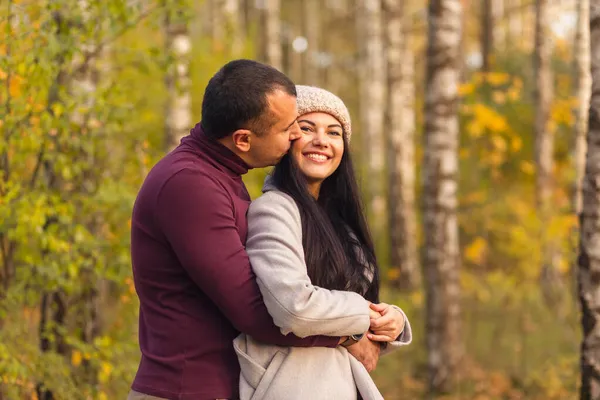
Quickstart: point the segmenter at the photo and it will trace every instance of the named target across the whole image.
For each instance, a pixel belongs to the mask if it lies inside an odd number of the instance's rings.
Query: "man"
[[[132,220],[131,249],[135,285],[140,301],[139,336],[142,357],[129,399],[236,399],[240,368],[231,342],[241,331],[265,343],[286,346],[336,346],[347,338],[318,336],[301,339],[293,335],[283,336],[274,324],[264,304],[244,249],[247,230],[246,211],[251,200],[240,176],[252,168],[270,166],[278,162],[301,133],[296,121],[297,114],[295,86],[285,75],[273,68],[250,60],[236,60],[225,65],[210,81],[206,89],[202,106],[202,122],[194,127],[177,148],[162,159],[148,175],[136,199]],[[375,368],[380,348],[365,339],[348,349],[370,369]]]

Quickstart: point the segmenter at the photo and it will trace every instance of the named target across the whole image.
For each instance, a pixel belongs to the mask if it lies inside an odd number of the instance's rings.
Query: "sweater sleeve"
[[[322,336],[303,339],[293,335],[284,336],[275,325],[264,304],[236,226],[232,201],[226,190],[209,176],[198,176],[197,172],[184,169],[172,177],[163,187],[157,199],[157,222],[161,227],[166,238],[180,262],[195,283],[207,295],[238,330],[266,343],[284,346],[308,347],[313,346],[336,347],[340,337],[328,337]]]
[[[276,324],[284,334],[291,332],[301,337],[318,334],[339,336],[363,333],[369,328],[369,309],[368,302],[356,292],[328,290],[313,285],[308,275],[304,256],[300,215],[296,205],[292,199],[280,192],[271,191],[266,193],[251,204],[248,214],[248,230],[247,251],[266,305]]]

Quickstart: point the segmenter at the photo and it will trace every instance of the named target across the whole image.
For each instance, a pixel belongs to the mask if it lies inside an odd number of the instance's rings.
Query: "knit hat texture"
[[[341,124],[345,135],[349,142],[352,133],[351,128],[351,121],[348,109],[340,98],[327,90],[317,87],[301,85],[296,85],[298,114],[299,116],[313,112],[323,112],[331,115],[337,119]]]

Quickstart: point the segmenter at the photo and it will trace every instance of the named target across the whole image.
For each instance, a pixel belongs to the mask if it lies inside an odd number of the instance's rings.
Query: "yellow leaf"
[[[103,392],[99,392],[98,395],[98,400],[108,400],[108,399],[107,395]]]
[[[101,383],[106,383],[110,377],[111,374],[113,370],[113,366],[110,363],[106,362],[102,362],[101,365],[100,372],[99,370],[98,378]]]
[[[458,93],[460,96],[464,96],[473,93],[475,88],[475,84],[473,83],[465,83],[458,86]]]
[[[389,280],[397,280],[400,276],[400,269],[398,268],[390,268],[387,273],[387,276]]]
[[[524,173],[529,175],[533,175],[535,173],[535,169],[534,164],[528,161],[522,161],[520,164],[520,170]]]
[[[492,146],[493,144],[494,148],[500,151],[505,151],[507,148],[506,140],[501,136],[499,135],[493,135],[491,138]]]
[[[77,350],[75,350],[72,352],[71,359],[71,364],[76,367],[80,365],[82,361],[83,358],[81,352]]]
[[[511,140],[511,149],[514,153],[515,152],[519,151],[522,147],[522,139],[519,137],[513,137]]]
[[[468,124],[466,128],[469,135],[473,138],[478,138],[482,136],[483,132],[483,127],[477,121],[473,120]]]
[[[487,81],[491,84],[495,86],[498,86],[506,83],[509,81],[510,77],[509,75],[505,73],[491,72],[492,73],[487,73],[486,78]]]
[[[413,293],[412,293],[410,297],[411,297],[411,303],[416,307],[418,307],[422,305],[423,303],[423,295],[422,291],[417,291]]]
[[[487,243],[482,237],[478,237],[468,246],[467,246],[464,253],[467,260],[473,263],[479,264],[483,261],[485,254],[487,250]]]
[[[498,91],[494,91],[492,95],[492,98],[495,103],[500,104],[504,104],[506,101],[506,94],[502,92]]]

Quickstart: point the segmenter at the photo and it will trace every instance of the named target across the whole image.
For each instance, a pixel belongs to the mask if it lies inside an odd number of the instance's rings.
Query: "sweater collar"
[[[235,175],[242,175],[248,172],[249,166],[237,155],[235,153],[219,142],[207,136],[203,130],[201,123],[197,123],[191,130],[189,136],[182,140],[192,142],[195,147],[199,148],[214,161]]]

